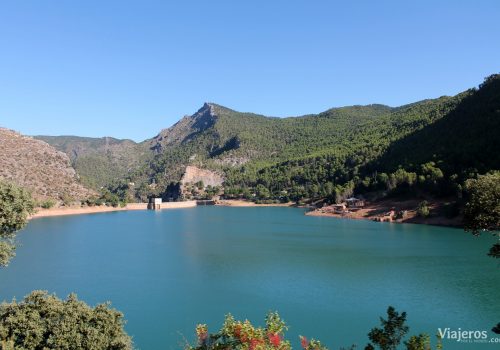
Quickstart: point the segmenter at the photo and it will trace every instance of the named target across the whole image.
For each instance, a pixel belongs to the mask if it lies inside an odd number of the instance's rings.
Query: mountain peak
[[[215,108],[217,105],[213,103],[207,102],[205,102],[201,108],[191,117],[194,117],[199,116],[200,114],[209,113],[213,118],[215,115]]]
[[[198,134],[213,126],[217,118],[215,111],[214,104],[205,102],[201,108],[195,114],[185,116],[172,126],[166,129],[163,129],[156,137],[151,140],[152,144],[151,148],[159,152],[167,145],[178,144],[188,141]]]

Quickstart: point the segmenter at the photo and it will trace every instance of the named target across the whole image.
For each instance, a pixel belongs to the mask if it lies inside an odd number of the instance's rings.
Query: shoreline
[[[147,203],[129,203],[124,207],[115,207],[101,206],[83,207],[79,206],[67,207],[61,207],[46,209],[40,209],[34,214],[29,217],[29,219],[34,219],[42,217],[49,217],[60,216],[77,215],[101,213],[124,211],[147,210]],[[158,210],[170,209],[187,208],[196,207],[196,201],[185,201],[183,202],[168,202],[162,203],[162,207]]]
[[[396,200],[384,200],[376,202],[368,203],[362,208],[345,214],[326,212],[320,208],[309,211],[304,214],[308,216],[325,217],[359,220],[369,220],[379,222],[384,222],[414,224],[419,224],[457,228],[462,228],[461,217],[459,216],[449,218],[441,214],[435,214],[440,212],[444,205],[445,201],[437,201],[429,204],[431,211],[431,216],[424,218],[418,216],[416,210],[419,200],[412,199],[400,201]],[[379,220],[388,217],[384,215],[394,209],[396,211],[406,211],[406,216],[403,218],[394,218],[390,220]]]
[[[101,206],[83,207],[79,206],[65,207],[61,207],[46,209],[38,208],[37,212],[29,217],[29,219],[34,219],[42,217],[52,217],[59,216],[80,215],[124,211],[147,210],[147,203],[129,203],[124,207],[115,207]],[[255,204],[257,203],[241,200],[221,200],[212,205],[218,206],[235,207],[289,207],[295,205],[292,203]],[[196,199],[191,201],[169,202],[163,202],[159,210],[172,209],[190,208],[198,206]]]
[[[392,208],[397,208],[401,210],[407,210],[408,216],[403,219],[396,219],[389,221],[393,223],[403,223],[420,224],[449,227],[457,228],[461,228],[461,222],[459,217],[450,219],[443,216],[436,215],[425,218],[418,217],[415,210],[416,200],[400,201],[386,201],[388,200],[366,204],[364,208],[344,214],[325,212],[320,208],[309,210],[304,215],[309,216],[361,220],[366,220],[377,221],[381,214],[388,211]],[[124,207],[113,207],[103,206],[83,207],[79,206],[69,207],[60,207],[48,209],[43,209],[39,208],[37,212],[29,217],[29,220],[44,217],[49,217],[90,214],[105,213],[123,211],[147,210],[147,203],[129,203]],[[220,200],[211,205],[226,207],[296,207],[294,202],[284,203],[258,204],[253,202],[242,200]],[[160,210],[190,208],[198,206],[196,199],[191,201],[171,202],[163,202]],[[443,203],[431,203],[431,207],[437,211]]]

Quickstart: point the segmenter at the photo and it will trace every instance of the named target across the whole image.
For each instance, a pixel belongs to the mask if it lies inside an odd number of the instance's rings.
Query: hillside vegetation
[[[500,75],[489,76],[478,89],[472,89],[462,94],[464,97],[457,106],[442,118],[394,143],[388,148],[384,155],[371,164],[371,168],[388,171],[394,171],[400,166],[410,169],[415,169],[418,165],[431,161],[438,162],[446,172],[459,173],[465,170],[479,171],[483,173],[493,169],[500,169]]]

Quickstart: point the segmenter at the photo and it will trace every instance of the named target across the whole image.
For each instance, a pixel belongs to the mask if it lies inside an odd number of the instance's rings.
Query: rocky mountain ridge
[[[149,144],[151,149],[160,154],[167,146],[178,145],[188,142],[198,134],[206,130],[215,124],[217,117],[214,110],[214,105],[209,103],[205,103],[197,112],[192,115],[187,115],[182,118],[172,126],[166,129],[164,129],[156,136],[149,140],[144,141]]]
[[[81,185],[74,169],[71,165],[69,157],[63,152],[57,150],[45,142],[21,134],[5,128],[0,128],[0,178],[14,183],[31,191],[35,199],[42,200],[48,199],[63,200],[82,200],[98,193]]]

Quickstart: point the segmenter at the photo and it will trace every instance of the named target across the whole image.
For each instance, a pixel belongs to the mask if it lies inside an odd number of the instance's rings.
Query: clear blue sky
[[[423,99],[453,94],[481,83],[485,76],[500,71],[500,1],[452,1],[306,1],[235,1],[100,1],[0,1],[0,125],[28,134],[111,136],[141,140],[153,136],[161,129],[171,125],[184,115],[193,113],[207,100],[241,111],[248,111],[275,116],[288,116],[319,112],[331,107],[355,104],[381,103],[395,106]]]

